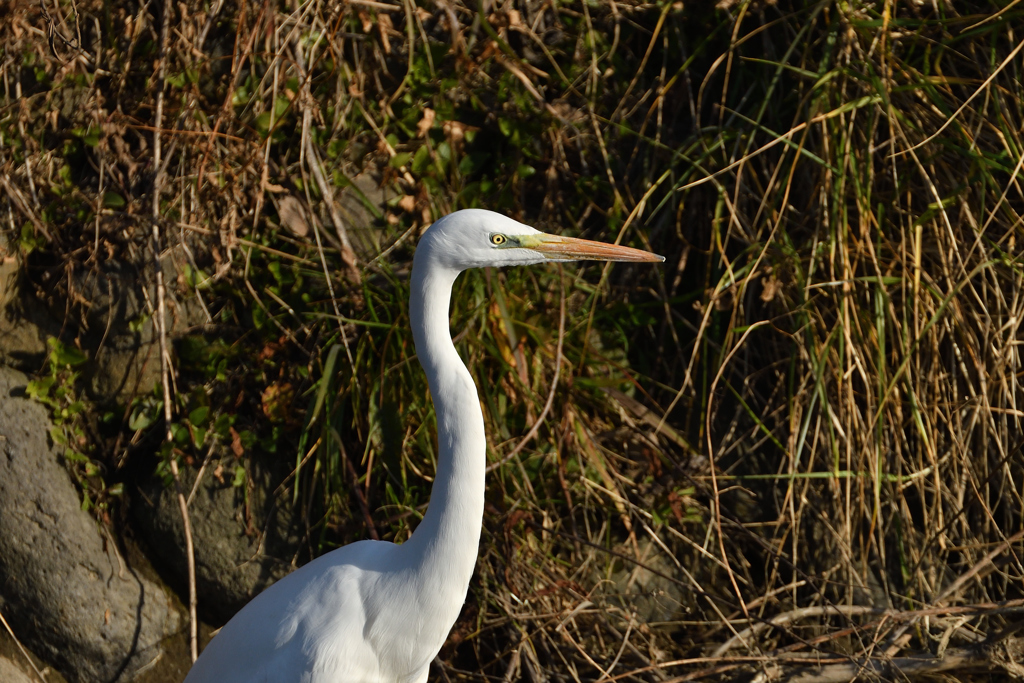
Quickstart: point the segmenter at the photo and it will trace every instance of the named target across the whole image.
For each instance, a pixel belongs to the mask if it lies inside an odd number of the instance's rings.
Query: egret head
[[[415,259],[416,263],[429,263],[459,272],[471,268],[490,266],[527,265],[544,262],[561,262],[583,260],[650,262],[664,261],[663,257],[645,251],[609,244],[547,234],[491,211],[476,209],[467,209],[450,214],[436,221],[424,234],[417,248]]]

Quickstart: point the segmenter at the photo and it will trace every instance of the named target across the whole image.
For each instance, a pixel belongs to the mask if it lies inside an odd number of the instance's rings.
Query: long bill
[[[665,257],[650,252],[623,246],[575,238],[544,234],[530,235],[521,246],[538,252],[553,260],[593,260],[631,262],[663,262]]]

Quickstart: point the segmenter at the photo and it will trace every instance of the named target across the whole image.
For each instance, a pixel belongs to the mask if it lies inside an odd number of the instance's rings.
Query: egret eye
[[[492,234],[490,237],[490,241],[493,245],[497,246],[501,246],[507,243],[507,237],[502,234]]]

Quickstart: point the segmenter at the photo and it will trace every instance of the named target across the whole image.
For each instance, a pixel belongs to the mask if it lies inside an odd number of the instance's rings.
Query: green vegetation
[[[33,393],[57,410],[78,411],[75,367],[89,354],[88,302],[76,296],[76,273],[99,272],[110,260],[133,264],[152,283],[156,232],[173,316],[203,313],[173,329],[173,441],[162,446],[164,394],[159,384],[95,426],[89,457],[112,472],[158,451],[161,472],[220,458],[233,485],[244,486],[250,457],[285,459],[293,469],[278,495],[305,513],[309,555],[370,535],[402,542],[426,507],[434,464],[433,411],[407,326],[407,279],[416,237],[434,218],[467,206],[498,210],[544,230],[633,244],[667,255],[664,267],[590,266],[467,273],[456,284],[451,329],[481,391],[492,462],[479,570],[465,611],[441,657],[440,680],[684,680],[759,672],[784,677],[811,659],[840,679],[921,653],[948,662],[954,654],[990,672],[1003,672],[1022,606],[1024,482],[1021,334],[1024,306],[1022,6],[996,2],[969,8],[938,3],[698,3],[425,1],[208,5],[64,2],[61,16],[22,0],[6,0],[3,12],[0,202],[7,256],[18,259],[23,297],[60,312],[64,331]],[[134,329],[151,327],[156,303],[151,301]],[[173,11],[163,50],[161,10]],[[542,418],[535,437],[517,451],[521,438]]]
[[[77,348],[67,346],[52,336],[48,341],[47,366],[38,379],[29,382],[25,391],[28,396],[46,405],[50,410],[53,425],[50,434],[53,443],[62,448],[65,462],[82,492],[82,510],[94,510],[101,516],[105,516],[111,503],[111,496],[118,497],[123,494],[124,485],[120,482],[107,486],[103,476],[104,464],[93,457],[96,444],[90,443],[87,419],[88,402],[78,397],[81,366],[89,359]],[[108,413],[98,417],[109,422],[113,416]]]

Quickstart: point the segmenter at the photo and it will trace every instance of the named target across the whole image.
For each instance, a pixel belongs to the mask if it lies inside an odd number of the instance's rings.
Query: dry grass
[[[905,3],[720,3],[719,9],[620,2],[368,2],[175,7],[165,61],[160,56],[160,4],[76,5],[4,3],[1,209],[27,293],[66,311],[66,336],[82,335],[74,275],[112,260],[152,261],[155,106],[161,64],[166,67],[157,234],[188,261],[171,287],[174,300],[200,299],[210,319],[178,345],[175,415],[183,437],[163,455],[197,467],[209,453],[229,461],[233,433],[255,452],[284,454],[298,465],[281,498],[307,511],[309,554],[367,535],[404,540],[427,501],[433,459],[431,410],[406,327],[405,279],[416,234],[439,215],[471,205],[501,210],[545,229],[628,241],[668,255],[666,267],[493,272],[468,275],[457,288],[453,330],[482,392],[494,463],[478,575],[465,611],[440,659],[437,680],[658,681],[746,677],[823,681],[939,673],[1019,676],[1024,534],[1021,361],[1024,120],[1020,54],[1024,11],[1013,4],[964,15],[961,6]],[[367,176],[386,189],[383,215],[351,209]],[[85,485],[92,500],[115,505],[110,476]],[[99,433],[148,443],[125,422]],[[137,399],[133,414],[159,411],[157,395]],[[90,455],[114,472],[114,456]]]

